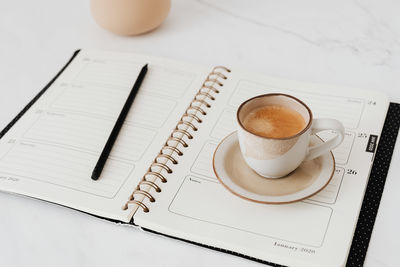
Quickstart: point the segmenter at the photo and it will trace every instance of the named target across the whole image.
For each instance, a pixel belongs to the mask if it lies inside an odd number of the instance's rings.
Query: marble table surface
[[[34,1],[0,1],[0,124],[1,128],[48,82],[77,48],[96,48],[121,51],[129,51],[167,57],[199,64],[219,64],[238,66],[266,74],[305,81],[328,83],[380,90],[388,94],[391,101],[400,102],[400,2],[395,0],[333,1],[308,0],[296,1],[249,0],[245,1],[223,0],[173,0],[170,15],[160,28],[145,35],[134,37],[116,36],[103,30],[96,25],[90,14],[89,1],[76,0],[64,1],[38,0]],[[0,193],[0,266],[229,266],[262,266],[254,262],[126,227],[116,225],[79,212],[24,197]],[[397,144],[365,263],[367,267],[400,266],[398,251],[400,239],[398,204],[400,200],[400,145]]]

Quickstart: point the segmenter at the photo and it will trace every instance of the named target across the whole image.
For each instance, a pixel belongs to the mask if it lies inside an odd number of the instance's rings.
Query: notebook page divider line
[[[168,164],[168,160],[174,164],[178,164],[178,160],[173,157],[174,153],[180,157],[184,154],[181,149],[189,146],[185,140],[194,138],[192,134],[199,129],[195,126],[202,122],[203,117],[207,114],[206,110],[212,106],[210,103],[215,99],[215,94],[219,93],[219,90],[224,84],[220,81],[228,78],[223,74],[231,71],[225,67],[217,66],[209,74],[185,111],[181,118],[156,157],[146,173],[136,187],[122,208],[124,210],[129,209],[131,205],[135,205],[131,211],[130,216],[134,215],[140,206],[144,212],[149,212],[148,204],[144,204],[146,197],[151,202],[155,202],[155,198],[149,192],[152,186],[154,189],[159,188],[156,184],[158,179],[163,183],[166,183],[165,173],[172,173],[173,171]],[[163,151],[168,149],[168,153]],[[144,186],[141,188],[142,182]],[[160,193],[160,190],[155,191]],[[193,110],[192,113],[188,111]]]

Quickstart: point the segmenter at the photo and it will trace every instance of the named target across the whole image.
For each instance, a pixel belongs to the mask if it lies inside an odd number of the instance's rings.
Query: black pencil
[[[92,180],[96,180],[99,178],[114,144],[120,131],[132,104],[143,81],[148,69],[148,63],[144,66],[143,66],[129,94],[116,122],[106,143],[95,166],[91,176]]]

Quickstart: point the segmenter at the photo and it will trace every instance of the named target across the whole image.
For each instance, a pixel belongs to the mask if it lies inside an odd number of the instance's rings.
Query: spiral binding
[[[157,194],[162,191],[155,181],[159,180],[163,183],[167,183],[166,175],[162,174],[163,170],[168,174],[173,173],[173,169],[166,163],[170,162],[174,165],[178,164],[178,160],[172,155],[175,154],[180,157],[184,154],[178,146],[185,148],[189,146],[189,140],[194,139],[193,134],[188,130],[197,131],[198,127],[194,124],[199,124],[203,121],[201,117],[207,115],[206,109],[211,107],[210,101],[214,101],[216,97],[212,94],[219,94],[219,87],[224,86],[222,81],[227,79],[226,73],[232,72],[224,66],[216,66],[209,74],[191,102],[162,148],[137,186],[130,196],[128,200],[122,208],[123,210],[127,210],[130,205],[136,205],[146,212],[150,211],[149,207],[144,202],[145,198],[154,203],[157,199],[149,192],[152,187]],[[187,141],[183,140],[186,136]],[[140,199],[138,195],[142,196]]]

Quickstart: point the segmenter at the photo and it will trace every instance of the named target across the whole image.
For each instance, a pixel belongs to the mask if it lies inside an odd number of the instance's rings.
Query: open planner
[[[279,79],[226,67],[198,66],[150,56],[89,50],[78,50],[58,74],[0,134],[0,190],[20,194],[55,203],[114,221],[130,224],[150,231],[276,266],[351,266],[363,263],[398,130],[400,105],[392,103],[380,92],[305,83]],[[336,163],[334,177],[326,188],[310,198],[296,203],[281,205],[258,204],[234,196],[219,183],[212,170],[212,157],[218,142],[236,129],[235,111],[241,102],[256,95],[281,92],[298,97],[310,107],[315,118],[326,117],[338,119],[344,124],[346,131],[344,142],[333,151]],[[109,157],[99,180],[94,181],[89,177],[142,65],[149,64],[148,72]],[[334,133],[327,131],[320,134],[321,139],[329,139]]]

